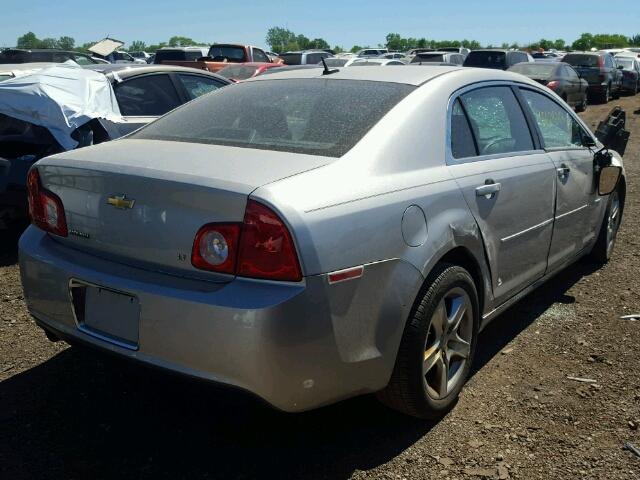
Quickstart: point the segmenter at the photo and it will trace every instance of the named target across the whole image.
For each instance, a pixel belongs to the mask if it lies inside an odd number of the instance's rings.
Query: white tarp
[[[110,82],[102,73],[83,69],[75,65],[62,64],[54,67],[46,68],[31,74],[0,82],[0,113],[47,128],[62,147],[68,150],[75,148],[79,143],[70,136],[73,131],[90,120],[100,118],[116,121],[122,117]]]

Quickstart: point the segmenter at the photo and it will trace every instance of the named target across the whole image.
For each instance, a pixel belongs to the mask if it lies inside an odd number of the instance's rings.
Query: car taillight
[[[548,82],[546,86],[549,88],[553,90],[559,86],[560,84],[560,82],[556,80]]]
[[[192,264],[197,268],[251,278],[286,281],[301,281],[302,275],[293,240],[286,226],[277,214],[267,207],[253,200],[249,200],[245,212],[243,224],[207,224],[199,230],[194,241],[192,252]]]
[[[66,237],[68,233],[63,203],[58,196],[42,187],[37,169],[34,168],[30,170],[27,179],[29,213],[33,224],[45,231],[59,236]]]

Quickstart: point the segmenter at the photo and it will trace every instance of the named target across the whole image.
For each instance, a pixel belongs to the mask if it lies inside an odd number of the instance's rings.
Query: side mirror
[[[624,68],[624,66],[620,65],[618,65],[617,68],[619,70],[623,70]]]
[[[598,194],[602,196],[608,195],[613,192],[616,188],[620,178],[622,170],[622,167],[618,166],[614,166],[610,165],[602,168],[599,173],[598,180]]]

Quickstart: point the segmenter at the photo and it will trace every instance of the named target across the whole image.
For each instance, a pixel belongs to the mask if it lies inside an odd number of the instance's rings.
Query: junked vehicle
[[[603,103],[607,103],[613,98],[617,98],[620,94],[622,86],[622,75],[619,71],[613,56],[609,53],[603,52],[571,52],[563,57],[562,62],[570,64],[582,78],[586,80],[589,84],[589,95],[597,101]]]
[[[434,62],[440,63],[444,62],[462,66],[464,62],[465,58],[462,54],[458,53],[454,53],[442,51],[437,51],[433,52],[424,52],[418,53],[412,58],[410,63],[415,64]]]
[[[326,58],[325,61],[326,65],[330,68],[338,68],[351,66],[355,62],[359,61],[363,61],[364,59],[360,57],[352,56],[354,57],[334,57]]]
[[[217,71],[217,74],[235,82],[254,77],[263,73],[267,70],[273,68],[283,68],[282,64],[269,63],[249,62],[251,63],[237,64],[231,64]]]
[[[278,56],[284,63],[286,65],[296,65],[319,64],[322,59],[333,57],[332,54],[324,50],[305,50],[301,51],[291,51],[282,53]]]
[[[205,72],[180,67],[166,66],[97,65],[86,69],[67,66],[41,69],[0,84],[0,168],[0,230],[26,218],[27,205],[26,188],[27,172],[33,163],[45,156],[118,138],[152,121],[171,110],[199,96],[231,83],[226,78]]]
[[[640,92],[640,58],[635,58],[631,56],[627,56],[617,55],[615,58],[618,66],[622,67],[622,91],[629,94],[634,95]]]
[[[438,50],[441,51],[446,52],[450,52],[462,54],[465,59],[471,51],[469,48],[463,47],[443,47]]]
[[[35,72],[44,68],[55,66],[58,64],[54,63],[48,63],[44,62],[42,63],[30,63],[8,64],[0,64],[0,81],[8,80],[9,79]]]
[[[259,63],[273,63],[262,49],[250,45],[228,44],[213,44],[209,49],[206,56],[190,61],[156,60],[156,63],[161,63],[175,65],[200,69],[211,72],[215,72],[232,64]]]
[[[571,65],[561,62],[552,62],[544,63],[537,62],[533,63],[522,63],[514,65],[507,70],[524,75],[534,80],[552,90],[563,100],[578,112],[586,110],[588,102],[587,94],[588,84],[584,79],[580,78]]]
[[[464,66],[468,67],[485,68],[505,70],[518,63],[527,62],[534,62],[534,59],[527,52],[515,50],[499,49],[480,49],[473,50],[469,53],[464,62]]]
[[[33,224],[20,239],[20,269],[28,310],[52,339],[61,338],[192,376],[239,387],[286,411],[307,410],[367,392],[376,392],[386,405],[418,417],[438,417],[452,407],[469,374],[481,329],[492,319],[557,272],[588,253],[602,263],[611,257],[624,206],[626,183],[620,155],[602,150],[590,130],[562,100],[537,82],[507,71],[437,67],[306,69],[261,75],[191,102],[121,140],[45,158],[28,173]]]
[[[391,59],[377,58],[360,58],[351,63],[348,67],[376,66],[402,66],[407,64],[404,61]]]
[[[193,62],[199,59],[207,56],[208,51],[208,47],[187,46],[183,47],[162,47],[155,52],[153,56],[153,63],[158,64],[178,62]]]
[[[357,52],[356,51],[356,56],[361,57],[377,57],[384,54],[388,53],[388,49],[384,48],[379,48],[375,49],[369,48],[365,48],[367,49],[362,49]]]
[[[44,63],[64,63],[71,60],[80,65],[98,64],[100,61],[95,59],[89,54],[72,51],[67,51],[56,49],[28,49],[11,48],[0,51],[0,64]]]

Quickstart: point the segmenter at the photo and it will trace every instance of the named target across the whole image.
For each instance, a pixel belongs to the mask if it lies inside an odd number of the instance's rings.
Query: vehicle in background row
[[[623,77],[622,82],[622,91],[634,95],[640,92],[640,59],[629,56],[616,55],[615,59],[618,65],[622,67],[622,73]]]
[[[353,56],[354,57],[333,57],[325,58],[326,65],[330,68],[338,68],[351,66],[354,62],[366,60],[366,58]],[[371,58],[377,58],[376,56]]]
[[[63,63],[71,60],[80,65],[100,64],[101,62],[92,57],[92,55],[78,52],[55,49],[27,49],[9,48],[0,52],[0,64],[46,63]]]
[[[472,50],[466,58],[464,62],[464,67],[472,67],[487,68],[505,70],[516,64],[524,62],[532,62],[535,60],[526,52],[516,50],[498,49],[480,49],[478,50]]]
[[[185,47],[164,47],[157,50],[154,55],[153,64],[162,64],[166,62],[174,62],[179,61],[181,62],[188,61],[192,62],[207,56],[208,48],[204,47],[187,46]]]
[[[283,68],[283,64],[248,62],[250,63],[236,64],[231,64],[217,71],[217,74],[235,82],[248,79],[264,73],[266,70],[274,68]]]
[[[323,50],[305,50],[301,51],[291,51],[280,54],[279,58],[283,61],[285,65],[297,65],[316,64],[320,63],[323,58],[329,58],[334,56],[332,54]]]
[[[225,78],[206,72],[174,66],[98,65],[84,68],[65,66],[38,70],[20,78],[21,87],[14,88],[10,80],[0,83],[0,230],[26,218],[26,174],[32,164],[44,156],[116,139],[133,131],[175,108],[199,96],[231,83]]]
[[[465,59],[471,51],[470,49],[463,47],[443,47],[438,50],[440,51],[447,52],[451,52],[458,53],[462,55],[463,55]]]
[[[406,59],[406,55],[404,53],[400,52],[390,52],[381,55],[380,54],[378,58],[392,59],[397,59],[399,60]]]
[[[183,374],[242,388],[285,411],[304,411],[371,391],[393,409],[422,418],[440,417],[452,408],[470,372],[480,338],[479,333],[493,318],[587,253],[601,265],[611,259],[625,204],[626,181],[620,155],[604,151],[583,121],[552,92],[522,75],[485,69],[453,68],[347,68],[326,76],[324,68],[263,75],[197,99],[120,140],[43,159],[29,172],[29,195],[33,221],[19,242],[20,271],[27,309],[51,339],[64,339]]]
[[[465,60],[465,55],[458,53],[453,53],[442,51],[435,51],[433,52],[426,52],[418,53],[411,59],[410,63],[415,64],[435,62],[438,63],[449,63],[462,66]]]
[[[314,64],[312,65],[309,64],[305,65],[282,65],[277,68],[272,68],[268,69],[257,75],[257,76],[261,76],[281,73],[282,72],[286,72],[298,70],[304,70],[319,69],[324,67],[320,64]],[[326,61],[330,59],[326,59]]]
[[[411,49],[408,51],[406,53],[407,56],[411,56],[415,55],[419,53],[428,52],[433,52],[437,50],[433,48],[414,48],[416,49]]]
[[[588,102],[587,94],[588,84],[584,79],[580,78],[572,66],[566,63],[558,62],[551,62],[545,63],[536,62],[532,63],[522,63],[514,65],[507,70],[524,75],[534,80],[552,90],[561,98],[578,112],[586,110]]]
[[[209,49],[205,57],[201,57],[194,61],[164,61],[161,63],[195,68],[211,72],[215,72],[232,64],[259,63],[273,63],[262,49],[250,45],[230,44],[213,44]],[[276,63],[283,63],[281,61]]]
[[[581,78],[585,79],[589,85],[588,93],[593,99],[602,103],[606,103],[620,95],[622,84],[622,74],[619,70],[614,58],[611,54],[604,52],[571,52],[563,57],[562,62],[570,64],[574,68]]]
[[[116,64],[132,64],[130,63],[146,64],[146,60],[142,59],[137,59],[128,53],[120,50],[118,50],[124,46],[124,42],[107,37],[91,46],[88,50],[96,57],[104,60],[109,63]]]
[[[133,58],[138,59],[144,60],[146,64],[147,63],[152,54],[148,53],[144,51],[135,51],[131,52],[128,52]]]
[[[357,60],[349,65],[350,67],[373,66],[403,66],[407,64],[404,61],[398,60],[378,58],[373,57],[369,58],[364,57]]]
[[[362,57],[378,57],[381,55],[388,53],[388,49],[384,48],[373,49],[371,48],[365,48],[367,49],[362,49],[357,52],[355,56]]]

